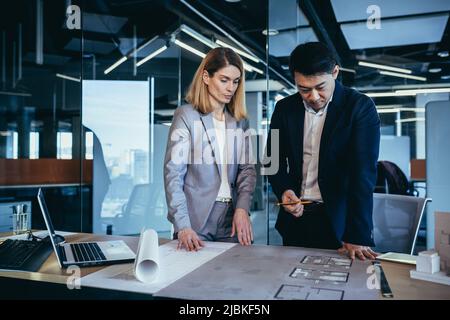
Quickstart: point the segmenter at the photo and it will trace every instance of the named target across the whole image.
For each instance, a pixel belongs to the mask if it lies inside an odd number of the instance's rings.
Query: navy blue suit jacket
[[[373,101],[368,97],[335,81],[335,87],[333,98],[328,107],[320,144],[318,182],[325,208],[330,219],[338,240],[360,245],[374,246],[372,214],[373,206],[373,193],[376,180],[376,173],[380,139],[380,121]],[[303,138],[305,110],[300,93],[296,93],[279,101],[276,105],[271,121],[270,130],[278,129],[280,135],[278,160],[280,165],[277,173],[268,177],[274,192],[280,201],[284,191],[292,189],[299,197],[302,183]],[[275,228],[284,236],[295,233],[295,218],[281,207]],[[268,154],[272,157],[270,136],[267,142]]]

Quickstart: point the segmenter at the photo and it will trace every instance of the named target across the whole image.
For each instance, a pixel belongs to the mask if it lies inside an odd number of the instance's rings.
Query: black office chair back
[[[378,161],[377,166],[377,180],[375,188],[375,193],[383,193],[405,195],[412,195],[412,191],[410,189],[410,184],[405,174],[395,163],[388,161]]]

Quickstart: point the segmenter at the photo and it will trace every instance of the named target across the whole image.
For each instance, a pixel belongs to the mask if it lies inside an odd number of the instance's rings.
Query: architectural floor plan
[[[342,300],[344,295],[344,291],[340,290],[330,289],[324,289],[312,287],[299,286],[295,285],[282,285],[280,289],[275,296],[276,299],[289,300]]]
[[[247,247],[236,245],[198,268],[169,286],[157,292],[155,296],[188,299],[208,299],[212,296],[218,299],[258,299],[289,300],[293,299],[308,300],[318,300],[377,299],[381,296],[375,286],[371,285],[375,276],[371,261],[350,260],[345,256],[340,255],[334,250],[326,250],[276,246],[260,246],[256,245]]]

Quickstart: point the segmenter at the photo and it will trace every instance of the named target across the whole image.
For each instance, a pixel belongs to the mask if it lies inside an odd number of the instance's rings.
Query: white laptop
[[[68,243],[58,241],[58,237],[55,233],[44,197],[43,192],[40,188],[37,197],[40,207],[49,235],[55,253],[59,264],[61,268],[65,268],[71,265],[84,266],[102,265],[132,262],[136,257],[135,253],[133,252],[123,240],[113,241],[86,242]]]

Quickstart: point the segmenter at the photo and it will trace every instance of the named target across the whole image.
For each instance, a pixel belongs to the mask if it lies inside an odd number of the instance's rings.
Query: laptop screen
[[[59,263],[62,268],[62,263],[61,258],[59,254],[59,251],[56,245],[58,243],[56,237],[55,231],[52,224],[46,203],[44,197],[42,189],[40,188],[38,192],[38,196],[37,197],[38,201],[47,229],[48,230],[50,239]]]

